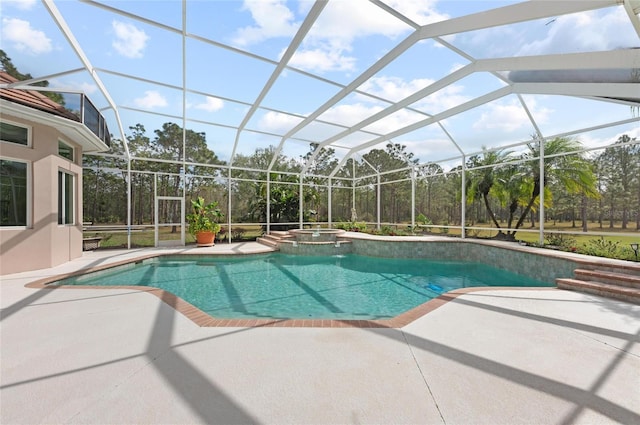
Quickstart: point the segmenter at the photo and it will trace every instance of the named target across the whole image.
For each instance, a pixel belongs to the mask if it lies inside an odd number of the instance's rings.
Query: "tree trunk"
[[[603,227],[603,219],[604,221],[603,212],[603,203],[602,198],[601,196],[598,202],[599,206],[598,217],[599,229],[602,229]]]
[[[638,184],[637,206],[636,209],[636,230],[640,230],[640,184]]]
[[[527,205],[523,211],[515,227],[516,230],[520,228],[522,225],[526,217],[531,210],[536,199],[540,193],[540,180],[536,178],[533,189],[531,197]],[[515,238],[515,230],[509,233]]]
[[[486,210],[494,224],[495,224],[496,228],[501,229],[500,225],[499,224],[491,208],[489,203],[488,194],[483,193],[482,195],[484,202]],[[498,233],[502,233],[503,232],[499,229]]]
[[[95,178],[96,179],[94,196],[92,210],[92,221],[97,221],[97,209],[99,198],[99,194],[100,188],[99,181],[100,171],[99,166],[100,162],[98,161],[96,165],[96,169]]]
[[[581,209],[582,231],[586,233],[588,231],[587,216],[587,199],[586,195],[583,194],[582,198],[581,207]]]
[[[533,210],[532,210],[530,214],[531,222],[531,228],[535,228],[535,214]]]
[[[615,206],[613,201],[613,197],[612,197],[610,206],[609,221],[609,228],[612,229],[614,228],[614,222],[615,210]]]

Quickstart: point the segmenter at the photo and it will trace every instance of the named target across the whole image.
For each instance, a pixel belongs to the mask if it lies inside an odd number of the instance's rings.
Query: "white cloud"
[[[323,73],[331,71],[353,71],[357,69],[357,59],[351,54],[355,40],[375,35],[381,35],[391,38],[395,38],[409,30],[407,26],[399,20],[392,18],[381,9],[368,1],[356,0],[329,2],[309,33],[303,44],[291,60],[291,65],[303,69]],[[319,59],[314,61],[308,59],[313,58]]]
[[[345,56],[342,51],[325,48],[319,48],[300,51],[294,55],[289,63],[290,65],[301,69],[314,70],[320,73],[335,71],[353,71],[357,60],[355,57]]]
[[[427,116],[406,109],[402,109],[377,121],[370,125],[365,127],[364,130],[371,131],[382,134],[387,134],[391,132],[405,127],[428,118]]]
[[[453,63],[450,68],[448,73],[452,73],[462,68],[468,64],[457,63]]]
[[[381,111],[384,107],[379,104],[373,104],[369,105],[362,103],[355,103],[351,104],[342,104],[329,109],[319,117],[319,119],[330,122],[347,126],[352,126]],[[386,134],[409,125],[428,117],[406,109],[402,109],[381,119],[363,128],[365,130],[381,134]]]
[[[204,110],[208,112],[214,112],[219,110],[224,107],[224,101],[218,98],[214,97],[207,96],[204,103],[195,104],[195,108],[198,109]]]
[[[95,93],[98,89],[96,85],[95,84],[85,83],[81,83],[77,85],[81,91],[82,90],[85,94],[90,94]]]
[[[353,125],[382,110],[382,106],[376,105],[371,106],[360,103],[354,103],[352,104],[343,104],[335,106],[329,109],[319,117],[319,119],[348,126]]]
[[[449,18],[448,15],[440,13],[436,9],[437,0],[393,0],[391,1],[385,1],[389,6],[398,11],[413,21],[420,25],[424,25],[445,20]]]
[[[79,90],[88,95],[96,92],[98,88],[95,84],[91,84],[86,82],[71,82],[59,83],[53,82],[51,85],[56,88],[63,89],[70,89]]]
[[[517,55],[527,55],[606,50],[638,46],[638,36],[630,25],[628,17],[621,6],[605,13],[601,11],[586,12],[559,17],[547,25],[548,31],[545,37],[526,43],[519,43],[521,47]]]
[[[29,10],[33,8],[37,2],[37,0],[3,0],[3,3],[17,7],[18,9],[25,10]]]
[[[421,89],[433,83],[434,81],[430,79],[417,79],[406,81],[398,77],[393,77],[381,76],[379,77],[374,77],[366,81],[360,88],[360,90],[382,98],[388,100],[396,102],[401,100]]]
[[[481,115],[479,120],[474,123],[472,127],[475,130],[484,130],[497,129],[506,132],[512,132],[526,126],[530,127],[531,123],[523,107],[516,101],[508,102],[495,102],[484,106],[484,111]],[[546,108],[537,108],[535,102],[531,101],[526,103],[532,115],[538,124],[543,124],[547,122],[552,111]]]
[[[271,111],[269,111],[261,118],[258,124],[258,130],[279,134],[284,134],[300,122],[303,120],[301,118],[288,114]]]
[[[312,39],[328,42],[335,47],[349,49],[351,44],[355,39],[375,35],[383,35],[391,38],[395,38],[409,31],[409,27],[401,21],[394,18],[382,9],[366,0],[341,0],[343,1],[330,2],[325,8],[311,30],[310,35]]]
[[[405,23],[395,18],[373,3],[363,0],[336,0],[328,3],[301,46],[292,59],[291,65],[303,69],[322,73],[334,71],[351,71],[357,68],[357,60],[351,53],[355,40],[377,35],[395,39],[411,30]],[[292,37],[300,24],[295,19],[295,15],[287,6],[285,0],[244,0],[243,9],[251,13],[255,25],[245,27],[238,30],[234,39],[235,43],[241,46],[255,44],[277,37]],[[412,19],[422,24],[441,20],[446,17],[435,12],[432,1],[416,0],[394,0],[391,4]],[[301,10],[311,3],[303,3]]]
[[[145,95],[142,97],[134,99],[135,105],[142,108],[153,109],[157,107],[164,107],[168,105],[167,100],[159,93],[155,91],[145,91]]]
[[[250,12],[256,25],[244,27],[238,30],[232,42],[240,46],[245,46],[261,42],[267,39],[277,37],[290,37],[294,35],[300,23],[294,23],[294,14],[287,8],[285,0],[245,0],[242,9]]]
[[[118,21],[113,21],[112,24],[116,39],[112,43],[113,48],[122,55],[129,58],[139,58],[143,56],[143,51],[149,38],[144,31],[137,28],[134,25]]]
[[[50,52],[52,48],[51,40],[47,37],[43,31],[37,30],[31,27],[31,24],[27,21],[15,18],[2,18],[2,39],[6,42],[11,42],[17,50],[27,52],[36,55]]]
[[[528,118],[523,108],[519,105],[511,103],[513,104],[494,104],[487,106],[486,111],[481,114],[480,119],[473,124],[473,129],[476,130],[499,129],[507,132],[511,132],[516,130],[524,125],[529,124]]]
[[[397,102],[426,87],[432,84],[434,81],[430,79],[415,79],[407,81],[397,77],[379,76],[370,79],[361,86],[360,90],[393,102]],[[423,98],[411,106],[419,108],[428,113],[435,113],[440,112],[461,104],[469,100],[469,97],[462,94],[464,87],[460,85],[454,84],[445,87]]]
[[[394,140],[395,143],[399,143],[407,147],[407,151],[413,153],[415,158],[419,159],[421,163],[446,158],[450,158],[459,155],[459,152],[449,139],[440,137],[430,137],[422,140]],[[444,164],[439,164],[447,169],[452,167],[445,167]]]
[[[606,146],[616,143],[623,135],[625,135],[632,139],[636,139],[640,140],[640,127],[637,126],[621,132],[614,130],[611,132],[607,131],[605,135],[597,135],[593,133],[588,133],[582,134],[577,138],[585,147],[590,148]],[[595,153],[598,154],[603,151],[599,150]]]

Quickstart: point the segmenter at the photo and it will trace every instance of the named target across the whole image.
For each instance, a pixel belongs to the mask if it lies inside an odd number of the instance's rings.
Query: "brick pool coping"
[[[266,319],[237,319],[217,318],[212,316],[172,293],[158,288],[135,286],[52,285],[53,283],[63,279],[132,264],[137,264],[150,259],[166,256],[191,256],[195,255],[209,257],[246,255],[244,254],[170,254],[155,254],[145,255],[104,265],[81,269],[73,272],[51,276],[28,283],[25,287],[35,289],[57,290],[80,289],[105,290],[130,290],[147,293],[157,297],[166,304],[173,308],[200,327],[272,327],[317,328],[401,328],[462,295],[474,292],[498,290],[559,290],[554,287],[515,287],[501,286],[461,288],[443,294],[390,319],[372,319],[358,320],[336,319],[286,319],[282,318]],[[258,253],[248,255],[262,255]]]

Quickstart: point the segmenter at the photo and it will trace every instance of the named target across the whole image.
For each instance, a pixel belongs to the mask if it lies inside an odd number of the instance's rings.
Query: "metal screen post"
[[[540,139],[539,144],[540,149],[539,166],[540,179],[539,186],[540,184],[539,205],[539,221],[540,225],[539,234],[539,244],[543,246],[544,240],[544,222],[545,218],[544,203],[544,191],[545,187],[544,168],[544,150],[546,139]]]
[[[380,230],[381,226],[381,194],[381,180],[379,172],[378,171],[377,178],[377,230]]]
[[[461,182],[461,238],[465,240],[466,234],[466,158],[464,154],[462,156],[462,164],[461,171],[462,175]]]
[[[299,228],[302,229],[304,228],[304,215],[303,210],[304,206],[303,195],[303,174],[300,174],[299,179]]]
[[[328,180],[328,227],[332,229],[332,180],[330,177]]]

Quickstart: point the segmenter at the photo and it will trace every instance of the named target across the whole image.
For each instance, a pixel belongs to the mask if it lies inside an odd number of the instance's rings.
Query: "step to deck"
[[[279,249],[279,241],[270,238],[264,237],[257,237],[256,242],[274,249],[277,250]]]
[[[605,297],[617,299],[629,302],[636,304],[640,304],[640,288],[631,287],[608,283],[593,281],[588,281],[571,278],[558,278],[556,281],[557,287],[561,289],[571,290],[588,293]]]
[[[640,276],[619,272],[599,270],[576,269],[574,272],[575,279],[586,281],[593,281],[605,283],[640,289]]]
[[[640,262],[631,262],[612,264],[607,264],[606,262],[590,261],[579,261],[578,269],[585,270],[616,273],[620,274],[636,276],[640,277]]]

